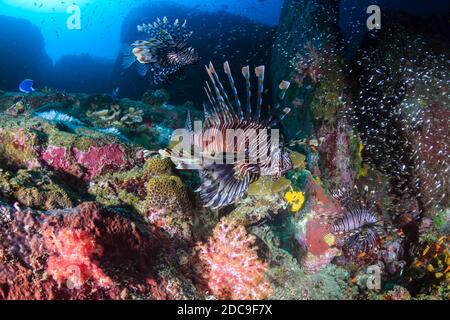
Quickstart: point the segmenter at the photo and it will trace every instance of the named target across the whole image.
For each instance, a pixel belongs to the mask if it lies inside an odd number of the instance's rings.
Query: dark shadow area
[[[108,93],[112,91],[110,80],[114,62],[109,60],[93,57],[87,54],[83,54],[81,55],[72,55],[62,57],[55,65],[52,77],[52,87],[69,92],[98,93]]]
[[[18,19],[0,15],[0,89],[10,91],[18,91],[19,82],[27,78],[33,78],[37,85],[45,85],[49,80],[49,75],[52,70],[52,62],[45,50],[45,46],[44,39],[38,27],[35,26],[25,19]]]

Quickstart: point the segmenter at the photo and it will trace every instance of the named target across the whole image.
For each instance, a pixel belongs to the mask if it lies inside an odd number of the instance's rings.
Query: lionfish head
[[[262,165],[261,170],[261,175],[268,176],[274,176],[275,178],[279,178],[287,172],[293,169],[293,164],[289,153],[281,148],[272,153],[268,160],[266,164]]]

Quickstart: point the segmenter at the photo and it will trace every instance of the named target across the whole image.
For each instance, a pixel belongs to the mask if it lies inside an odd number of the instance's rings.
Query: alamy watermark
[[[372,265],[367,268],[367,274],[369,274],[369,276],[367,279],[366,285],[369,290],[380,290],[381,288],[381,270],[380,266],[376,265]]]
[[[205,166],[213,164],[235,164],[238,162],[244,161],[249,164],[257,164],[270,161],[281,149],[279,129],[257,128],[233,129],[223,129],[215,127],[204,129],[202,121],[195,121],[192,131],[185,129],[178,129],[173,132],[171,139],[171,151],[170,155],[175,164],[179,158],[184,162],[191,160],[196,164],[201,166]],[[195,169],[194,165],[189,168]]]
[[[82,285],[81,278],[81,271],[79,266],[77,265],[70,265],[67,269],[67,270],[70,275],[67,280],[66,283],[67,288],[71,290],[78,289],[80,289]]]
[[[80,30],[81,28],[81,10],[79,6],[74,4],[69,6],[66,10],[67,13],[70,14],[66,21],[67,28],[70,30]]]
[[[366,24],[368,29],[371,30],[377,29],[381,29],[381,10],[379,6],[375,5],[372,5],[367,8],[366,13],[371,15],[367,18]]]

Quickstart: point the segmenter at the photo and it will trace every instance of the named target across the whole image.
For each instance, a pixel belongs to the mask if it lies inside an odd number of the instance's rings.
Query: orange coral
[[[199,256],[204,268],[203,276],[206,281],[209,288],[214,296],[220,299],[247,300],[265,299],[271,294],[272,290],[271,284],[266,277],[267,265],[258,258],[256,245],[254,247],[255,237],[247,234],[244,226],[237,224],[234,220],[223,218],[216,227],[208,242],[202,245],[198,245]]]
[[[100,245],[96,244],[95,239],[86,232],[79,230],[63,229],[55,235],[51,229],[45,235],[45,243],[50,252],[50,255],[47,262],[47,273],[50,275],[60,284],[66,281],[68,286],[72,285],[75,288],[80,288],[87,280],[92,280],[104,287],[108,287],[111,282],[111,280],[95,262],[93,259],[94,254],[103,255],[103,249]]]

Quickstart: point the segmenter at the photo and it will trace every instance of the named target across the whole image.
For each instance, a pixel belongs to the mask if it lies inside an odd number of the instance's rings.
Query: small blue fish
[[[30,79],[26,79],[22,81],[19,86],[19,90],[24,93],[29,93],[35,91],[35,89],[33,87],[34,81]]]

